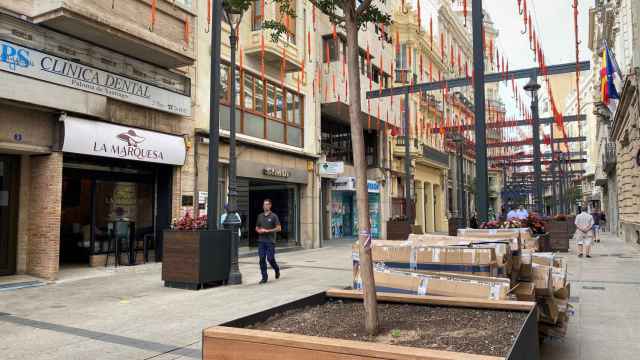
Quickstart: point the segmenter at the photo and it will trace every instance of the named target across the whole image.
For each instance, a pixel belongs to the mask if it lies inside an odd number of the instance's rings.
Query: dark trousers
[[[276,273],[279,273],[279,268],[276,262],[275,257],[275,244],[268,242],[264,242],[260,241],[259,244],[259,261],[262,279],[268,279],[267,266],[267,260]]]

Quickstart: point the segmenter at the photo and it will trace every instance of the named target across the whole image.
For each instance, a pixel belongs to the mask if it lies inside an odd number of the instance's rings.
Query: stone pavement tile
[[[256,258],[242,259],[241,269],[244,281],[243,285],[210,288],[199,291],[164,288],[160,279],[160,266],[151,264],[141,271],[119,271],[93,278],[80,277],[40,288],[0,293],[1,311],[13,314],[12,319],[0,317],[0,350],[11,355],[10,359],[143,359],[163,353],[178,348],[175,355],[193,359],[194,351],[180,348],[192,343],[199,350],[202,329],[322,291],[331,286],[345,286],[351,282],[351,256],[348,246],[280,254],[279,261],[292,267],[282,270],[282,278],[264,285],[257,285],[260,276]]]

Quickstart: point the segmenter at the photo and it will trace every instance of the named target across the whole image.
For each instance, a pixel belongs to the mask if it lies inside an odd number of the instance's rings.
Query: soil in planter
[[[380,327],[379,335],[375,337],[368,336],[364,328],[364,308],[362,303],[336,301],[320,305],[291,310],[274,316],[263,322],[249,327],[255,329],[304,335],[373,342],[421,348],[504,357],[508,354],[528,314],[521,312],[404,304],[378,304]]]

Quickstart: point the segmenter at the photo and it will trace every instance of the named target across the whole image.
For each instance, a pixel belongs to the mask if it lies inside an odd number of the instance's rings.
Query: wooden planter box
[[[528,315],[511,350],[506,358],[383,344],[290,334],[248,329],[244,327],[261,322],[278,313],[293,309],[322,304],[332,298],[339,298],[345,301],[358,301],[363,297],[360,292],[352,290],[330,290],[325,293],[320,293],[221,325],[203,330],[203,360],[224,359],[247,360],[275,359],[280,360],[315,359],[342,360],[388,359],[401,360],[495,360],[502,359],[535,360],[539,359],[539,347],[536,306],[533,302],[499,301],[428,296],[418,296],[387,293],[378,293],[378,302],[390,302],[495,309],[527,312]]]
[[[550,240],[551,251],[568,252],[569,248],[569,241],[573,236],[574,232],[572,231],[571,222],[567,221],[559,221],[551,220],[545,225],[545,229],[549,236]]]
[[[181,231],[165,230],[163,234],[163,245],[164,251],[162,267],[162,279],[166,287],[172,287],[197,290],[209,284],[224,283],[228,280],[231,254],[231,233],[226,230]]]
[[[406,221],[387,221],[387,235],[386,239],[391,240],[407,240],[412,230],[412,227],[410,223]]]

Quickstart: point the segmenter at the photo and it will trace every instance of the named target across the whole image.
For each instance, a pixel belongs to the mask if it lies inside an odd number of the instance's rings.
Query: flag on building
[[[615,85],[616,77],[620,77],[620,71],[605,41],[605,43],[602,52],[602,61],[600,74],[601,78],[601,99],[604,104],[608,106],[613,105],[611,100],[619,100],[620,97]]]

